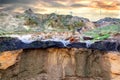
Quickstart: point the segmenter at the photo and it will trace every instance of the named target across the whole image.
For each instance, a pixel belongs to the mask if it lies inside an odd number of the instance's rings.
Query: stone
[[[23,50],[16,50],[14,51],[9,51],[1,52],[0,55],[0,69],[3,69],[4,70],[15,64],[18,60],[17,61],[18,57],[22,51]]]
[[[111,78],[111,80],[119,80],[120,78],[120,63],[119,65],[120,59],[120,53],[118,52],[109,52],[103,56],[103,69],[106,71],[108,71],[108,68],[110,68],[110,71],[109,71]],[[107,62],[108,60],[109,62],[110,63]]]
[[[74,48],[51,48],[47,49],[24,49],[20,55],[19,53],[20,59],[17,63],[11,64],[14,66],[5,69],[1,71],[0,69],[0,72],[1,76],[1,80],[119,80],[120,78],[120,70],[119,66],[120,58],[120,52],[110,51],[104,51],[87,49],[79,48],[80,49]]]

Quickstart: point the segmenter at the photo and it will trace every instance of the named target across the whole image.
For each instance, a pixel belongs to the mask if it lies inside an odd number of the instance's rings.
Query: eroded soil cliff
[[[120,56],[119,52],[108,52],[95,50],[85,49],[79,49],[69,48],[71,49],[65,48],[50,48],[48,49],[29,49],[13,51],[9,51],[5,52],[0,55],[0,59],[3,58],[7,59],[7,61],[0,62],[1,63],[0,68],[0,79],[3,80],[120,80]],[[3,55],[4,54],[12,54],[8,56]],[[14,65],[13,63],[14,61]],[[8,65],[5,65],[6,64]]]

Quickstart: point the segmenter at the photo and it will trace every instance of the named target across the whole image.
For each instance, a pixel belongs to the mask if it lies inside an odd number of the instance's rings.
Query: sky
[[[101,18],[107,17],[111,17],[120,18],[120,0],[0,0],[0,11],[4,11],[17,12],[24,12],[24,10],[31,8],[34,12],[44,14],[54,13],[61,14],[65,14],[63,15],[69,14],[74,16],[78,16],[88,18],[91,20],[97,20]]]

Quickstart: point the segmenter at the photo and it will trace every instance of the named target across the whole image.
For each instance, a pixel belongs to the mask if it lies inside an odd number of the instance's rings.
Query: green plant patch
[[[88,31],[83,33],[84,35],[85,36],[89,36],[94,38],[94,40],[103,40],[107,39],[112,35],[120,32],[120,25],[112,25],[108,26],[97,28],[93,30]]]
[[[120,25],[111,25],[109,26],[108,26],[97,28],[93,30],[88,31],[83,33],[84,35],[94,37],[99,34],[110,34],[119,33],[120,31]]]

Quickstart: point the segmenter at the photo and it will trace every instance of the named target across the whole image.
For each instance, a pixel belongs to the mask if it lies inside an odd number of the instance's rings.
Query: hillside
[[[59,15],[54,13],[48,14],[38,14],[34,13],[30,8],[23,13],[19,14],[19,13],[0,12],[0,80],[119,80],[120,78],[120,24],[119,19],[113,18],[106,18],[93,22],[86,18],[69,15]]]
[[[20,32],[28,32],[33,31],[38,32],[42,32],[47,31],[45,32],[52,31],[73,31],[82,27],[84,27],[90,29],[95,28],[94,24],[87,19],[85,18],[75,16],[67,15],[58,15],[54,13],[48,14],[36,14],[30,9],[29,9],[24,12],[25,13],[19,14],[11,14],[3,12],[0,13],[0,29],[1,33],[10,33],[10,32],[12,33],[17,32],[15,33]],[[88,27],[87,23],[90,24],[90,27]]]

